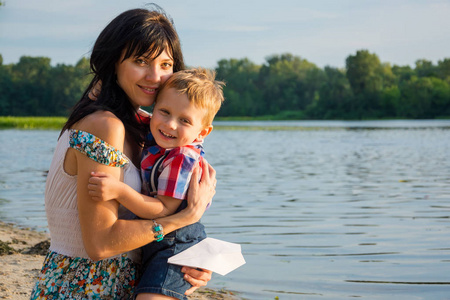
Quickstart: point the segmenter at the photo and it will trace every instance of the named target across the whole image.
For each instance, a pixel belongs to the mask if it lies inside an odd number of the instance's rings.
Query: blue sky
[[[288,52],[306,59],[320,67],[326,66],[343,67],[348,56],[361,49],[366,49],[380,57],[381,61],[399,65],[413,65],[417,59],[427,59],[435,62],[450,57],[450,0],[326,0],[271,0],[165,0],[154,2],[162,6],[173,19],[181,39],[186,63],[193,66],[215,67],[219,59],[242,58],[246,57],[258,64],[263,64],[267,56]],[[52,63],[75,64],[82,56],[87,56],[98,34],[109,21],[121,12],[131,8],[143,7],[147,1],[125,0],[4,0],[5,6],[0,7],[0,52],[5,64],[18,62],[21,56],[45,56],[51,58]]]

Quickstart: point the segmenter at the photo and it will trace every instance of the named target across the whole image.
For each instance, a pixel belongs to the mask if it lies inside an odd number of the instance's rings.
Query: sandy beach
[[[5,223],[0,221],[0,299],[13,299],[15,300],[28,299],[34,283],[42,266],[45,253],[49,245],[49,238],[48,234],[27,229],[18,228],[12,224]],[[237,300],[241,298],[229,291],[217,290],[202,288],[195,292],[190,298],[193,300],[204,300],[208,299],[219,300]]]

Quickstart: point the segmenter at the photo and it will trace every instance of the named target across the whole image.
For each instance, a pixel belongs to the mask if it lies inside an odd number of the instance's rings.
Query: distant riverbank
[[[277,119],[276,116],[267,116],[254,118],[246,117],[234,117],[216,118],[213,124],[215,129],[226,130],[306,130],[338,128],[390,128],[409,127],[413,124],[416,124],[412,127],[430,127],[445,127],[449,126],[449,119],[423,120],[404,120],[400,119],[384,120],[352,120],[348,121],[344,120],[287,120]],[[64,117],[22,117],[0,116],[0,129],[51,130],[60,130],[68,119]]]
[[[0,116],[0,129],[61,129],[64,125],[67,120],[67,117],[30,117],[8,116]],[[252,118],[248,117],[236,117],[216,118],[217,121],[257,121],[278,120],[282,120],[272,116],[265,117]]]
[[[0,117],[0,129],[61,129],[67,120],[67,118],[63,117],[15,117],[8,116],[4,117]]]

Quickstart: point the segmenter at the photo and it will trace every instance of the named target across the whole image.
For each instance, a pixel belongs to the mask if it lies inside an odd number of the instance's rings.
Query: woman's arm
[[[101,202],[97,201],[92,201],[87,187],[91,172],[104,172],[119,179],[123,178],[123,170],[120,168],[103,165],[94,161],[78,151],[70,149],[75,155],[75,161],[77,172],[77,196],[79,215],[84,245],[89,256],[94,260],[99,260],[129,251],[150,243],[154,240],[152,230],[153,222],[149,220],[124,220],[118,219],[118,201]],[[205,208],[212,198],[215,192],[213,185],[215,181],[215,171],[207,164],[203,169],[201,184],[191,180],[190,190],[188,198],[188,207],[177,214],[158,219],[157,222],[163,226],[165,234],[198,221],[204,212]],[[112,145],[119,151],[123,151],[125,144],[125,130],[122,123],[110,112],[96,112],[77,123],[74,127],[91,133]],[[198,179],[198,169],[193,173]]]

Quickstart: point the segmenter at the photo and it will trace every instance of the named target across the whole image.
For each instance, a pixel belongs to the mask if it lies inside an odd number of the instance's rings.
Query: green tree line
[[[303,58],[288,53],[269,56],[262,65],[255,64],[248,59],[224,59],[219,61],[216,68],[217,78],[226,82],[224,92],[226,100],[218,115],[222,117],[275,117],[279,119],[364,119],[401,118],[416,119],[450,117],[450,59],[446,58],[435,64],[425,59],[417,60],[414,67],[392,65],[380,61],[377,55],[366,50],[359,50],[353,55],[347,56],[344,69],[328,66],[321,68]],[[0,54],[0,116],[67,116],[69,110],[80,97],[91,79],[88,58],[82,58],[75,66],[60,64],[51,67],[50,58],[22,56],[17,64],[4,65]]]
[[[362,119],[403,118],[414,119],[450,117],[450,59],[446,58],[435,64],[427,60],[417,60],[414,68],[407,66],[392,66],[388,63],[382,63],[377,55],[365,50],[361,50],[347,57],[344,69],[327,66],[322,69],[300,57],[289,54],[274,55],[267,58],[263,65],[257,65],[246,59],[219,60],[217,70],[218,76],[226,81],[227,85],[224,91],[226,98],[223,108],[219,112],[219,116],[248,116],[277,115],[282,119]]]
[[[43,57],[32,57],[22,56],[17,64],[12,64],[4,65],[2,57],[0,54],[0,116],[68,116],[69,110],[80,98],[90,81],[91,77],[89,73],[89,60],[83,57],[75,66],[60,64],[56,66],[51,66],[49,58]]]

